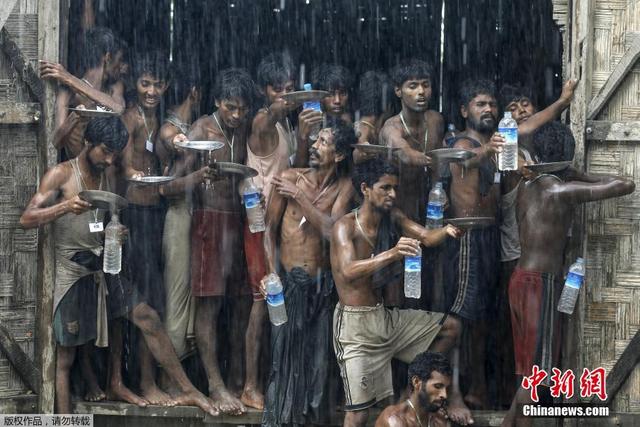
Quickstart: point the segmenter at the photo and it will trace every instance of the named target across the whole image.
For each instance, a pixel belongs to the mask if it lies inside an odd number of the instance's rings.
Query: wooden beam
[[[0,30],[0,47],[7,57],[20,77],[26,84],[31,93],[38,101],[42,102],[44,95],[44,86],[37,73],[33,68],[31,64],[23,54],[11,35],[7,31],[5,27]]]
[[[624,122],[598,121],[586,121],[586,136],[588,140],[601,141],[632,142],[640,142],[640,121]]]
[[[0,29],[4,28],[4,26],[9,16],[13,10],[17,0],[3,0],[0,4]]]
[[[591,402],[592,404],[605,405],[609,406],[622,386],[629,377],[640,360],[640,331],[637,331],[635,335],[629,343],[607,376],[606,380],[607,390],[607,401],[601,402],[595,395]]]
[[[29,124],[38,123],[41,116],[40,105],[39,103],[22,103],[0,102],[0,124]]]
[[[25,384],[33,391],[37,393],[39,389],[40,375],[38,368],[34,364],[32,360],[24,352],[8,330],[4,326],[0,325],[0,351],[4,353],[11,364],[16,370]]]
[[[39,395],[38,407],[39,413],[53,413],[55,394],[55,345],[52,326],[53,314],[53,293],[55,278],[55,257],[52,224],[42,227],[39,234],[38,257],[38,284],[37,317],[37,342],[36,353],[38,357],[37,363],[41,370],[41,391]],[[55,112],[56,85],[52,82],[41,82],[42,88],[42,115],[38,137],[39,163],[39,176],[43,175],[47,169],[57,163],[57,153],[52,143],[55,126],[54,116]],[[59,35],[58,30],[60,10],[59,0],[40,0],[38,4],[38,58],[57,62],[59,57]]]
[[[611,97],[633,67],[640,56],[640,41],[634,38],[634,42],[628,50],[624,54],[596,96],[589,102],[588,112],[586,118],[589,120],[593,120],[606,104]]]

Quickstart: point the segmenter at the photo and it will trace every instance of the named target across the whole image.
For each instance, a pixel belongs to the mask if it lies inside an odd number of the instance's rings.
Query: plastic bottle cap
[[[504,115],[505,118],[510,118],[512,117],[512,113],[510,112],[505,112]]]
[[[312,85],[309,83],[305,83],[303,86],[304,90],[308,91],[312,90]]]
[[[578,257],[576,261],[576,262],[583,263],[584,263],[584,259],[582,257]]]
[[[442,189],[442,182],[438,181],[437,183],[436,181],[435,187],[441,189]]]

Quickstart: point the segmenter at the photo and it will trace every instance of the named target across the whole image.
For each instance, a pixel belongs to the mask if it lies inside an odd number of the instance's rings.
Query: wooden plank
[[[52,327],[53,311],[53,292],[55,276],[55,259],[52,224],[44,226],[40,238],[38,261],[39,290],[37,312],[37,352],[39,359],[37,363],[41,370],[41,391],[39,395],[38,408],[41,413],[53,413],[55,393],[55,346]],[[57,163],[57,153],[53,146],[52,141],[55,125],[54,119],[55,109],[56,85],[51,81],[43,83],[42,110],[38,140],[40,177],[50,167]],[[60,5],[59,0],[38,1],[38,58],[57,62],[59,58],[59,26]]]
[[[39,103],[22,103],[0,102],[0,124],[30,124],[37,123],[39,120],[41,115]]]
[[[640,42],[636,39],[631,48],[627,50],[596,96],[589,102],[588,111],[586,118],[590,120],[594,119],[611,97],[640,57]]]
[[[11,63],[20,77],[27,85],[30,91],[37,100],[42,101],[44,94],[44,86],[37,73],[33,68],[31,64],[23,54],[11,35],[6,31],[6,27],[0,30],[0,47]],[[41,24],[40,20],[37,21]]]
[[[586,123],[586,140],[603,141],[637,142],[640,142],[640,121],[615,122],[607,121],[598,121],[588,120]]]
[[[37,395],[27,395],[20,395],[5,399],[0,399],[0,414],[23,414],[36,413],[37,405]]]
[[[0,325],[0,349],[6,356],[18,373],[20,377],[31,390],[37,393],[39,389],[40,374],[38,369],[33,362],[24,352],[10,333],[4,326]]]

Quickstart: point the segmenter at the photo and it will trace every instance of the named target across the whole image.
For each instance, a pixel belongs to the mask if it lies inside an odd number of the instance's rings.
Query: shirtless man
[[[37,192],[30,201],[20,219],[23,228],[33,228],[53,222],[54,226],[56,261],[56,281],[54,291],[54,313],[53,328],[57,344],[56,375],[56,412],[61,413],[71,413],[71,399],[69,378],[77,347],[96,339],[96,346],[106,346],[106,341],[98,329],[96,321],[98,314],[99,286],[93,276],[102,270],[99,256],[103,245],[103,233],[90,231],[89,223],[103,223],[105,211],[99,210],[90,211],[91,205],[79,197],[78,193],[84,190],[108,190],[109,184],[105,172],[126,144],[127,133],[120,119],[93,119],[86,129],[88,143],[76,158],[59,164],[46,172],[41,181]],[[93,375],[93,381],[97,388],[97,381]]]
[[[434,351],[445,352],[454,346],[460,331],[459,321],[442,313],[384,307],[379,288],[397,274],[401,274],[403,257],[417,255],[420,245],[433,246],[443,243],[448,237],[460,237],[461,231],[450,225],[440,229],[428,230],[412,221],[395,205],[398,180],[398,171],[378,158],[356,165],[352,180],[354,185],[362,195],[364,201],[358,209],[337,221],[333,229],[331,241],[331,263],[339,298],[333,317],[334,347],[344,385],[346,400],[344,426],[365,426],[370,407],[393,395],[391,359],[395,358],[409,363],[420,353],[430,348]],[[459,393],[452,403],[451,419],[463,425],[474,422],[470,416],[459,412],[464,407]]]
[[[374,427],[445,427],[450,424],[442,415],[446,411],[447,395],[447,389],[451,383],[452,370],[448,360],[440,353],[425,352],[418,355],[409,366],[409,377],[410,397],[405,401],[385,408],[379,416]]]
[[[281,95],[294,91],[295,67],[289,53],[271,53],[261,61],[257,70],[257,83],[266,103],[264,108],[258,111],[253,121],[251,135],[248,142],[247,155],[247,165],[258,171],[258,176],[253,178],[253,183],[261,190],[268,204],[272,188],[271,179],[289,167],[288,148],[295,137],[288,114],[300,104],[283,102]],[[245,359],[246,377],[241,400],[245,405],[259,409],[264,408],[264,399],[259,382],[259,364],[262,338],[266,319],[266,309],[264,299],[260,291],[260,282],[266,273],[266,264],[263,239],[264,232],[251,233],[247,224],[244,226],[244,243],[249,285],[253,290],[253,303],[245,339]]]
[[[466,404],[479,408],[486,404],[485,353],[485,343],[488,330],[487,319],[493,308],[496,296],[499,261],[499,237],[497,224],[489,227],[471,230],[459,241],[450,241],[445,250],[445,259],[449,261],[445,271],[445,297],[450,312],[469,322],[471,346],[469,358],[473,361],[469,391],[465,397]],[[494,155],[501,151],[503,142],[491,137],[495,132],[498,120],[498,108],[493,83],[487,80],[465,81],[460,90],[461,115],[466,121],[466,129],[455,138],[454,147],[473,151],[477,155],[464,163],[451,163],[450,217],[497,217],[500,197],[500,175],[497,171]]]
[[[125,47],[122,41],[118,40],[109,29],[98,27],[88,31],[85,36],[85,43],[83,57],[84,72],[82,78],[78,78],[69,73],[61,64],[44,61],[40,61],[40,69],[41,77],[45,79],[53,79],[66,86],[58,92],[56,100],[56,127],[54,133],[53,143],[56,149],[64,149],[66,158],[72,158],[78,155],[84,145],[83,135],[88,120],[80,117],[76,112],[69,112],[67,108],[83,106],[88,109],[92,109],[99,105],[119,114],[124,111],[125,104],[122,84],[117,84],[121,72]]]
[[[394,86],[395,95],[400,99],[402,106],[401,112],[387,120],[380,133],[381,144],[400,149],[397,155],[401,165],[399,177],[400,181],[397,205],[413,222],[424,223],[426,215],[425,209],[430,188],[427,167],[431,165],[431,160],[425,153],[441,146],[444,133],[444,121],[440,113],[428,109],[432,94],[431,67],[424,61],[412,59],[401,63],[392,69],[390,77]]]
[[[522,174],[527,181],[519,187],[517,202],[517,212],[521,249],[521,254],[509,284],[509,300],[511,309],[516,367],[516,374],[520,376],[530,375],[534,363],[547,372],[560,366],[561,324],[562,317],[556,309],[562,288],[563,260],[567,233],[573,221],[576,207],[586,202],[618,197],[632,193],[636,185],[630,180],[617,176],[586,174],[570,168],[555,174],[543,174],[539,175],[522,168]],[[532,424],[533,418],[517,418],[518,405],[531,403],[529,391],[519,387],[508,413],[503,422],[503,426],[528,426]],[[549,397],[550,380],[548,376],[543,383],[543,396]],[[541,330],[548,331],[548,334],[540,334]]]
[[[289,321],[283,325],[272,328],[272,368],[266,392],[263,425],[274,426],[284,424],[327,424],[329,416],[329,369],[332,351],[327,340],[331,333],[330,315],[333,303],[333,283],[329,266],[328,243],[333,223],[348,211],[354,191],[344,169],[351,158],[351,145],[357,141],[352,127],[341,121],[333,123],[330,119],[331,127],[322,129],[310,150],[309,169],[288,169],[272,179],[274,187],[267,211],[267,228],[265,234],[265,249],[269,273],[279,274],[283,283]]]
[[[220,373],[218,358],[218,318],[226,296],[234,298],[234,309],[230,342],[231,365],[237,367],[242,365],[242,346],[251,300],[247,298],[252,291],[245,282],[244,262],[237,262],[242,253],[242,211],[239,192],[240,179],[235,175],[217,175],[213,164],[217,161],[245,164],[249,126],[246,115],[253,104],[256,92],[255,85],[246,71],[239,69],[225,69],[217,75],[213,90],[217,110],[213,114],[204,116],[194,122],[188,135],[189,140],[211,140],[224,142],[223,148],[204,155],[195,155],[192,151],[186,154],[183,166],[176,165],[190,173],[172,183],[173,188],[183,186],[194,191],[194,208],[191,230],[191,290],[195,303],[195,321],[194,328],[199,354],[207,374],[210,396],[223,413],[240,414],[246,411],[245,405],[227,389]],[[232,375],[240,375],[241,370],[230,368]],[[181,139],[184,135],[177,135],[173,141]]]

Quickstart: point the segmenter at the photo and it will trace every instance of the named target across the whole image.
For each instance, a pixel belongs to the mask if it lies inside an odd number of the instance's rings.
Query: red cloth
[[[251,289],[246,285],[245,274],[246,265],[242,256],[242,222],[239,213],[228,212],[213,210],[196,210],[193,214],[193,218],[191,234],[192,243],[191,264],[191,279],[192,295],[196,297],[223,296],[227,294],[227,285],[229,296],[240,296],[249,294]]]
[[[260,281],[267,273],[265,252],[263,240],[264,240],[264,232],[251,233],[248,224],[244,225],[244,246],[247,269],[247,275],[248,283],[252,290],[254,301],[262,301],[263,297],[260,291]]]

